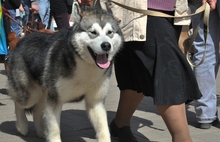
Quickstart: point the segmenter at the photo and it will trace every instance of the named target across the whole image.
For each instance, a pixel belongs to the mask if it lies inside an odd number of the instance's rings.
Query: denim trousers
[[[30,16],[30,9],[31,3],[30,5],[30,0],[21,0],[22,5],[25,11],[25,14],[23,18],[22,19],[22,24],[25,25],[28,23]]]
[[[46,26],[45,28],[47,28],[50,16],[50,4],[49,0],[39,0],[38,2],[39,10],[38,12],[43,24],[47,25]],[[25,11],[25,16],[23,18],[23,25],[26,25],[30,19],[30,15],[31,13],[30,9],[31,5],[30,0],[21,0]],[[51,21],[50,30],[54,31],[53,21],[52,23]],[[39,17],[35,16],[35,20],[39,19],[37,18]]]
[[[39,0],[38,5],[39,3],[39,9],[40,7],[39,11],[39,15],[41,19],[43,24],[47,25],[46,26],[45,28],[49,27],[48,26],[48,24],[50,17],[50,1],[48,0]],[[49,29],[53,31],[54,31],[53,23],[52,21]]]
[[[21,27],[16,23],[12,20],[10,20],[10,24],[11,32],[15,32],[16,33],[16,37],[20,37]],[[16,10],[14,9],[10,10],[8,10],[11,16],[19,23],[21,23],[21,19],[20,16],[17,16],[16,18]]]
[[[217,9],[216,9],[212,11],[211,11],[210,15],[209,24],[209,33],[207,37],[206,44],[206,56],[204,62],[200,65],[194,68],[194,71],[202,96],[200,99],[194,101],[194,104],[197,120],[200,123],[210,123],[212,122],[216,119],[217,115],[217,106],[216,101],[217,103],[216,88],[216,76],[218,71],[219,65],[219,15]],[[202,22],[199,27],[198,32],[198,33],[195,40],[194,41],[194,50],[193,63],[198,64],[201,60],[203,56],[205,43],[204,45],[204,33],[203,29],[204,23]],[[197,25],[198,25],[200,20],[201,14],[199,14],[195,16],[192,16],[192,27],[195,29]],[[201,2],[190,6],[190,7],[193,13],[197,8],[201,6]]]

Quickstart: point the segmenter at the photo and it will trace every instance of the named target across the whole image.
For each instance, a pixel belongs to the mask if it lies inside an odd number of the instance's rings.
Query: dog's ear
[[[72,7],[72,11],[71,18],[74,22],[79,23],[81,21],[82,15],[82,11],[80,5],[79,6],[78,1],[75,0]]]

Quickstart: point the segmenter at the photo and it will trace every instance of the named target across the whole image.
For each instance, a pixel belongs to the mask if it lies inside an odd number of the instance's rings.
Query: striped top
[[[148,0],[148,8],[153,9],[160,10],[169,11],[173,11],[176,3],[176,0]]]

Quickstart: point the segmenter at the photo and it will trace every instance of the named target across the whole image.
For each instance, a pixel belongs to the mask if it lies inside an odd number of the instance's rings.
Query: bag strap
[[[209,22],[210,10],[210,6],[208,6],[210,5],[206,6],[204,11],[204,15],[203,15],[202,14],[201,19],[202,19],[202,16],[203,16],[203,24],[204,28],[203,27],[204,37],[204,49],[203,56],[201,60],[198,64],[195,64],[191,61],[190,56],[190,50],[193,46],[193,43],[195,39],[198,32],[199,27],[201,22],[202,22],[202,20],[200,21],[199,23],[193,32],[193,33],[190,39],[190,46],[186,54],[186,58],[189,63],[192,67],[196,67],[200,65],[204,62],[206,55],[206,48],[207,38],[209,31]]]
[[[31,25],[31,28],[35,27],[34,26],[34,18],[35,20],[34,12],[32,12],[31,15],[31,23],[30,21]]]
[[[138,13],[146,15],[158,17],[171,18],[185,18],[190,17],[199,13],[203,12],[208,3],[205,4],[198,8],[195,12],[188,15],[180,16],[175,16],[167,14],[166,14],[162,12],[151,10],[139,9],[132,7],[116,2],[113,0],[108,0],[113,3],[114,3],[119,6],[128,10]]]
[[[184,18],[193,16],[202,12],[204,12],[204,14],[202,18],[201,16],[201,20],[203,18],[204,23],[204,38],[205,40],[204,53],[201,61],[197,64],[192,63],[192,61],[190,59],[190,49],[191,49],[193,45],[193,41],[194,41],[196,36],[198,32],[198,28],[202,20],[200,21],[198,25],[194,31],[192,37],[190,41],[190,46],[186,54],[186,58],[189,63],[192,67],[196,67],[200,65],[204,62],[206,54],[206,44],[207,36],[209,32],[209,23],[210,7],[208,3],[205,4],[198,8],[195,12],[185,16],[175,16],[171,15],[156,11],[151,10],[139,9],[132,7],[127,6],[120,3],[116,2],[113,0],[108,0],[111,2],[121,7],[134,12],[140,13],[146,15],[158,17],[171,18]]]
[[[38,22],[41,22],[42,23],[41,17],[40,17],[39,13],[37,13],[35,14],[33,11],[31,14],[31,19],[30,24],[31,22],[31,28],[34,28],[35,17],[36,14],[37,18]]]

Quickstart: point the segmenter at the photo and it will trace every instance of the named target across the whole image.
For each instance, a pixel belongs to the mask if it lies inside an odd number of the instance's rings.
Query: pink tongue
[[[108,68],[110,64],[110,61],[107,60],[106,54],[101,54],[103,55],[97,55],[96,61],[97,65],[101,68]]]

